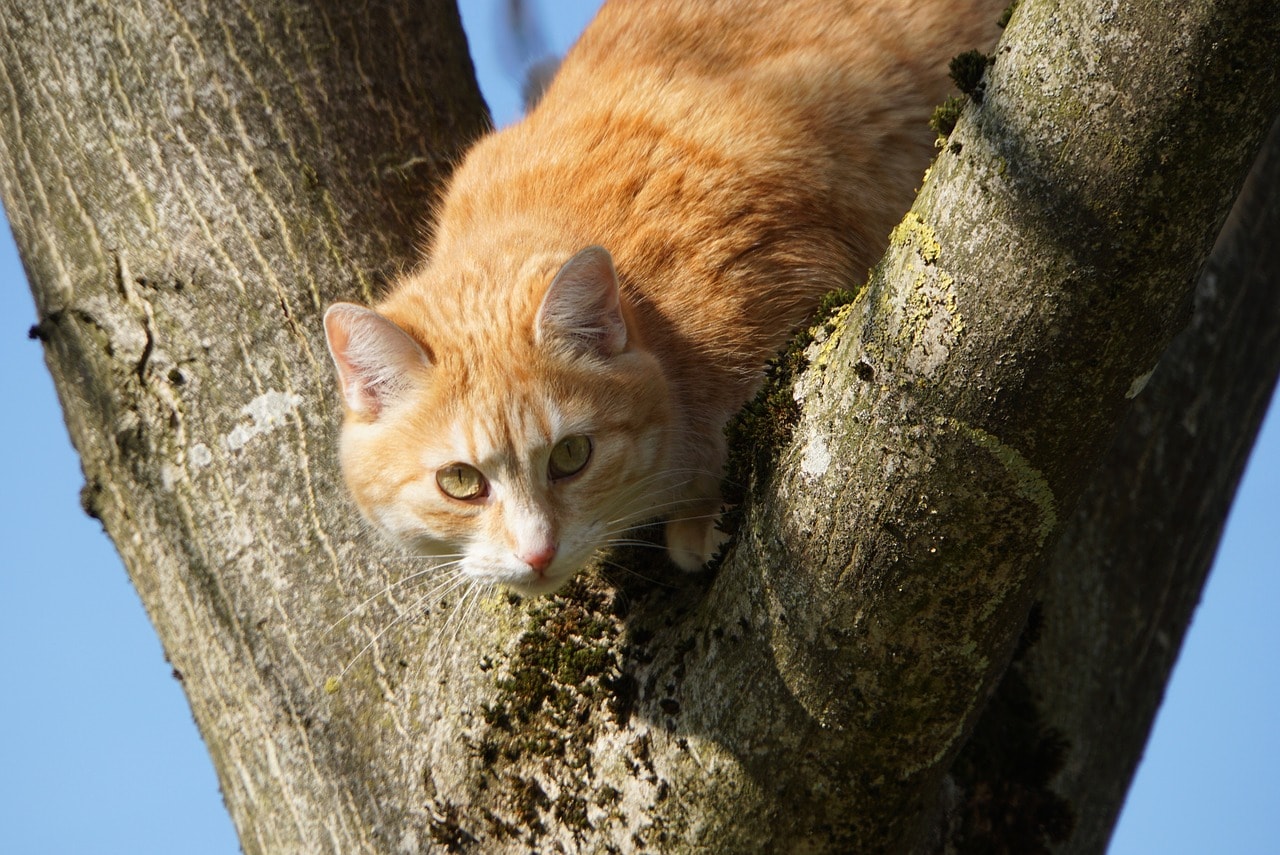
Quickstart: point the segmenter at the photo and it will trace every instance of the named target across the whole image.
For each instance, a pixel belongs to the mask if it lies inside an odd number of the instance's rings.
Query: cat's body
[[[526,592],[552,591],[607,543],[649,518],[668,517],[667,542],[674,561],[692,569],[711,557],[724,449],[723,425],[758,388],[764,366],[827,291],[861,280],[908,206],[933,149],[927,116],[949,91],[946,64],[953,54],[994,42],[999,3],[991,0],[866,0],[862,2],[683,2],[620,0],[607,5],[570,53],[539,106],[523,122],[478,142],[451,179],[425,267],[405,278],[373,312],[342,303],[325,320],[349,410],[342,441],[343,471],[362,511],[398,540],[426,554],[459,555],[464,573]]]

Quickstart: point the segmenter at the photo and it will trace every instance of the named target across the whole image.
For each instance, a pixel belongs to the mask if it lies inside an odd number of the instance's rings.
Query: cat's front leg
[[[665,539],[670,559],[681,569],[692,572],[702,569],[716,554],[729,536],[714,525],[719,517],[719,500],[714,504],[706,507],[706,519],[679,519],[669,521],[665,527]]]
[[[679,514],[668,520],[665,526],[665,541],[670,559],[681,569],[692,572],[702,569],[716,554],[728,538],[727,534],[715,526],[722,510],[722,501],[719,489],[719,478],[704,477],[696,480],[692,487],[693,496]]]

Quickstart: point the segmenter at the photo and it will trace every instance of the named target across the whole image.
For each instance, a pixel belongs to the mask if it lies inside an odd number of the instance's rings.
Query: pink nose
[[[529,565],[537,574],[542,575],[555,558],[557,551],[555,544],[550,543],[519,554],[520,560]]]

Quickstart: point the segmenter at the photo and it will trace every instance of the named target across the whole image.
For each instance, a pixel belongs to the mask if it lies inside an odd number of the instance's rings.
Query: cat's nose
[[[550,566],[556,555],[557,549],[555,543],[549,543],[523,552],[518,555],[519,559],[530,566],[532,570],[540,575]]]

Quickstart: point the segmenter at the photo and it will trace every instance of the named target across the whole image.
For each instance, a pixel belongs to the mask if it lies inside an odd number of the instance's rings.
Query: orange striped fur
[[[699,0],[616,0],[607,4],[571,51],[538,107],[521,123],[480,140],[454,175],[422,267],[404,278],[374,310],[338,303],[325,320],[348,411],[340,449],[345,476],[362,513],[403,545],[457,566],[469,578],[536,594],[556,589],[599,551],[647,520],[666,518],[668,550],[677,565],[696,570],[714,552],[726,422],[758,388],[764,363],[808,316],[821,294],[860,280],[882,251],[891,228],[908,207],[934,148],[929,112],[950,93],[946,62],[964,49],[989,47],[999,33],[994,21],[1006,0]],[[454,499],[444,487],[457,471],[478,473],[484,494]],[[561,466],[580,435],[589,438],[590,456],[577,472]]]

